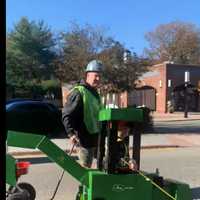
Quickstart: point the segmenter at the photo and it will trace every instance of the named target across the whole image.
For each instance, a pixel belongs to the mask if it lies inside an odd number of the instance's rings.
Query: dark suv
[[[65,130],[62,122],[62,118],[61,111],[53,104],[43,101],[37,100],[33,100],[18,99],[14,100],[11,100],[6,103],[6,120],[7,130],[12,130],[37,134],[40,134],[48,136],[52,138],[66,137],[65,132]]]

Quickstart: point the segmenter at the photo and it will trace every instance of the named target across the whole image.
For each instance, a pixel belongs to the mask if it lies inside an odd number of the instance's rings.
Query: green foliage
[[[22,85],[13,85],[7,84],[7,89],[11,90],[12,88],[12,91],[15,95],[16,97],[29,98],[40,98],[42,99],[46,96],[44,95],[52,94],[56,97],[55,98],[61,97],[61,86],[59,81],[54,79],[53,80],[49,80],[43,81],[39,83],[36,83],[32,81],[26,82]]]
[[[144,59],[139,57],[134,53],[129,52],[129,56],[127,57],[127,61],[124,60],[124,52],[126,51],[122,44],[118,42],[113,42],[113,45],[109,48],[106,49],[99,54],[99,57],[103,62],[105,66],[105,70],[104,72],[102,89],[106,92],[117,92],[127,90],[129,91],[135,87],[135,82],[140,75],[147,70],[146,67],[149,64],[144,62],[145,61]]]
[[[88,25],[81,27],[76,24],[72,24],[70,31],[62,33],[61,37],[62,43],[62,52],[56,64],[57,68],[57,75],[62,82],[76,81],[84,77],[84,71],[86,66],[90,60],[94,59],[98,59],[102,60],[105,67],[105,70],[103,78],[103,84],[106,84],[105,88],[102,84],[101,89],[105,91],[113,91],[128,90],[134,87],[134,83],[137,78],[144,70],[145,66],[142,58],[139,58],[134,52],[131,56],[131,61],[124,65],[123,56],[125,48],[120,42],[116,41],[111,37],[107,37],[103,28],[99,28]]]
[[[41,85],[42,89],[45,94],[52,93],[57,97],[61,95],[61,86],[59,81],[54,79],[52,80],[46,80],[42,81],[40,85]]]
[[[61,43],[62,52],[59,58],[56,63],[57,69],[56,68],[57,76],[64,82],[75,81],[79,79],[84,76],[84,71],[86,66],[90,60],[96,57],[99,52],[103,50],[107,46],[108,46],[110,42],[110,38],[107,38],[104,34],[103,28],[97,27],[93,27],[87,24],[81,28],[77,23],[72,23],[69,30],[66,33],[62,32],[60,37]]]
[[[29,22],[27,18],[22,18],[15,26],[13,30],[7,34],[6,63],[7,66],[6,71],[6,77],[7,83],[11,83],[18,86],[22,86],[27,82],[31,81],[36,82],[40,82],[41,80],[50,78],[54,73],[53,65],[53,61],[56,55],[51,49],[55,46],[51,31],[44,25],[43,20],[38,23],[33,21]]]
[[[6,42],[7,46],[6,51],[6,81],[8,85],[12,85],[20,96],[28,96],[33,97],[39,95],[43,96],[48,93],[52,93],[56,95],[61,95],[60,86],[58,81],[53,78],[57,77],[61,82],[77,81],[84,77],[85,66],[93,59],[99,59],[103,61],[105,68],[103,82],[106,86],[102,85],[102,91],[116,91],[129,90],[135,87],[135,81],[137,80],[138,76],[146,70],[147,60],[144,59],[137,56],[134,52],[130,53],[130,57],[128,62],[124,63],[123,57],[125,48],[120,42],[116,41],[111,37],[106,36],[104,27],[94,27],[87,24],[82,27],[75,23],[72,23],[70,29],[66,32],[62,32],[57,39],[57,41],[55,41],[49,28],[45,26],[43,20],[37,23],[34,21],[30,21],[26,18],[23,17],[15,26],[13,30],[7,34]],[[56,45],[58,49],[57,55],[53,49]]]

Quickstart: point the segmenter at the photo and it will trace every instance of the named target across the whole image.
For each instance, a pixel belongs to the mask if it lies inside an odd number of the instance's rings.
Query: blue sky
[[[154,30],[159,25],[168,23],[176,20],[193,23],[200,27],[200,0],[132,0],[6,0],[6,20],[7,30],[11,30],[13,26],[22,16],[26,16],[31,20],[43,20],[50,27],[52,31],[66,31],[71,21],[75,21],[80,25],[88,23],[94,26],[102,26],[108,29],[107,34],[113,37],[120,42],[137,53],[142,54],[143,49],[148,46],[144,36],[148,32]]]

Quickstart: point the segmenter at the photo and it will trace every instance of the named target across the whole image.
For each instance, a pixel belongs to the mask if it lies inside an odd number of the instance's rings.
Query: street
[[[174,133],[178,133],[176,134],[183,133],[195,133],[200,134],[200,118],[199,120],[177,121],[160,121],[154,122],[154,133],[169,133],[167,134]]]
[[[200,199],[200,151],[200,147],[193,147],[191,148],[178,148],[142,150],[141,153],[141,170],[149,172],[155,172],[156,168],[158,168],[160,172],[160,175],[166,178],[174,179],[179,181],[188,183],[192,190],[193,196],[193,200]],[[32,184],[35,188],[37,192],[37,200],[49,200],[53,193],[63,170],[55,164],[50,162],[46,157],[42,158],[35,158],[29,159],[32,163],[29,174],[25,176],[21,177],[21,181],[26,181]],[[65,173],[63,179],[56,195],[55,200],[74,200],[78,187],[79,183],[69,174]]]

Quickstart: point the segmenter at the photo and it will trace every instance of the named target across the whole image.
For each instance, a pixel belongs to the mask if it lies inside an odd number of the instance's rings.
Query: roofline
[[[150,67],[155,67],[159,66],[163,65],[161,66],[166,65],[172,65],[181,66],[179,67],[184,66],[189,66],[196,67],[200,67],[200,64],[187,64],[175,63],[168,61],[164,61],[164,62],[157,64],[149,66]]]
[[[183,66],[185,66],[188,67],[186,66],[190,67],[188,66],[195,67],[200,67],[200,64],[181,64],[175,63],[173,64],[169,63],[166,65],[174,65],[182,67]]]

